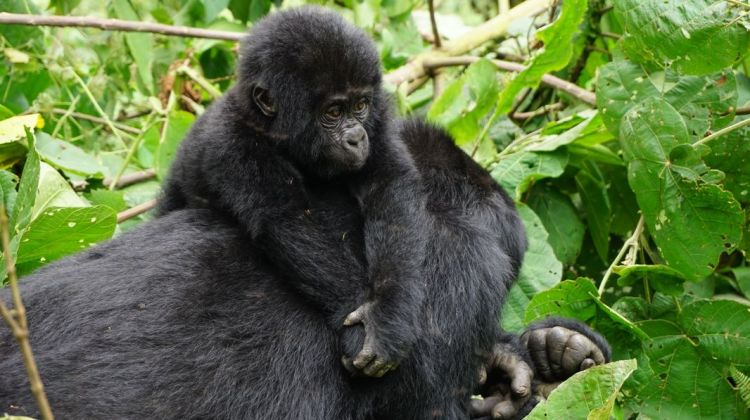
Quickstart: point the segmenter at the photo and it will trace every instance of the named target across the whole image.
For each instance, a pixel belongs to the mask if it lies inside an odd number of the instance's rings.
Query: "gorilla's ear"
[[[252,93],[253,99],[255,103],[261,111],[264,114],[269,117],[274,117],[277,111],[276,106],[273,101],[269,94],[268,90],[257,85],[254,85]]]

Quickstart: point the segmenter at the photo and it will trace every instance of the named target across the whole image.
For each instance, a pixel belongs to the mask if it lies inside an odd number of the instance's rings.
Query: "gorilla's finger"
[[[384,370],[384,372],[379,376],[382,376],[388,369],[388,365],[384,360],[375,358],[374,357],[373,361],[364,368],[363,373],[368,376],[375,377],[379,377],[377,374]]]
[[[559,326],[556,326],[548,330],[546,339],[548,344],[547,351],[549,365],[555,378],[559,378],[565,376],[565,373],[562,368],[562,359],[566,347],[566,343],[570,337],[572,331]]]
[[[476,417],[491,416],[493,408],[504,400],[499,396],[491,396],[483,399],[472,399],[470,403],[470,413],[471,417]]]
[[[522,360],[519,359],[515,366],[515,369],[508,370],[508,373],[511,379],[511,389],[514,395],[518,397],[525,397],[530,395],[531,385],[533,378],[533,371],[529,365]]]
[[[362,370],[369,364],[370,364],[375,357],[375,355],[371,348],[364,347],[360,352],[354,359],[353,364],[357,369]]]
[[[485,365],[481,365],[478,370],[478,377],[477,382],[478,386],[480,386],[484,385],[487,379],[487,368]]]
[[[545,329],[539,329],[524,333],[523,338],[530,355],[538,372],[542,378],[548,380],[554,377],[548,362],[547,349],[547,342],[546,344],[547,335]]]
[[[564,353],[561,361],[563,370],[566,374],[571,375],[580,370],[582,361],[588,357],[591,351],[591,342],[584,336],[580,334],[574,333],[568,340],[565,346]]]
[[[343,323],[344,326],[350,326],[355,325],[362,322],[364,318],[365,310],[364,304],[358,308],[347,315]]]
[[[514,417],[518,410],[513,402],[509,401],[502,401],[494,406],[491,413],[493,419],[510,419]]]
[[[581,363],[578,371],[582,371],[590,368],[596,365],[596,363],[593,359],[589,358],[585,358]]]
[[[590,343],[591,352],[589,356],[589,357],[593,359],[596,364],[599,365],[606,363],[606,359],[602,351],[595,343],[591,342]]]

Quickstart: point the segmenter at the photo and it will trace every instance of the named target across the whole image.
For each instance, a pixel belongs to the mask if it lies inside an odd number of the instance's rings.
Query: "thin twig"
[[[68,116],[78,119],[97,123],[107,125],[107,121],[105,119],[91,115],[77,112],[69,112],[69,110],[58,108],[53,108],[51,111],[52,113],[61,115],[65,118]],[[113,122],[113,126],[120,130],[124,132],[137,135],[141,133],[141,130],[124,124]]]
[[[512,114],[512,118],[516,120],[526,120],[552,112],[560,110],[564,107],[564,104],[558,102],[546,105],[532,111],[522,112],[516,112]]]
[[[441,48],[442,44],[435,17],[434,0],[428,0],[427,2],[428,4],[430,20],[433,38],[434,38],[434,44],[436,48]]]
[[[146,22],[129,21],[125,20],[77,16],[56,16],[4,13],[0,13],[0,24],[39,26],[70,27],[86,27],[104,30],[111,30],[131,32],[146,32],[174,36],[213,39],[232,41],[239,41],[243,37],[244,33],[203,29],[179,26],[175,26]]]
[[[750,125],[750,118],[743,120],[719,130],[704,138],[694,143],[693,146],[694,147],[707,143],[723,135],[727,134],[731,132]]]
[[[638,240],[644,229],[644,217],[641,215],[636,226],[633,233],[625,242],[615,258],[606,271],[599,286],[598,293],[600,297],[603,295],[608,281],[615,267],[622,261],[625,254],[633,248],[635,248],[637,253]],[[631,265],[635,262],[629,259],[635,254],[634,252],[630,254],[627,263]]]
[[[595,94],[580,87],[566,80],[547,74],[542,77],[542,83],[559,90],[563,91],[579,100],[592,106],[596,106],[596,98]],[[430,58],[423,61],[423,66],[427,69],[431,69],[450,66],[468,65],[481,59],[480,57],[468,56],[459,56],[455,57],[450,57]],[[525,69],[526,67],[518,63],[500,60],[489,60],[501,70],[515,72],[519,72]]]
[[[123,211],[117,214],[117,223],[121,223],[126,220],[133,218],[146,212],[154,208],[157,203],[157,199],[152,199],[136,206]]]
[[[120,189],[125,187],[131,185],[150,180],[156,177],[156,173],[154,169],[147,169],[149,170],[140,171],[127,174],[121,176],[114,189]],[[102,183],[106,186],[110,186],[112,184],[113,178],[106,177]]]
[[[76,71],[71,68],[71,72],[76,80],[79,84],[84,92],[92,103],[96,111],[98,112],[105,122],[105,125],[109,127],[112,133],[119,141],[123,146],[126,144],[111,120],[107,114],[103,111],[95,97],[81,77],[77,73]]]
[[[419,78],[427,74],[427,69],[423,66],[423,62],[428,59],[445,56],[455,56],[464,54],[491,40],[505,35],[510,24],[523,18],[533,16],[547,9],[550,4],[550,0],[528,0],[514,7],[507,12],[500,14],[459,37],[443,43],[440,51],[430,51],[417,55],[405,65],[391,72],[384,77],[385,82],[396,85]]]
[[[19,346],[26,369],[31,391],[35,399],[41,415],[44,420],[50,420],[54,419],[34,357],[28,337],[29,335],[25,307],[22,301],[17,278],[15,263],[11,251],[7,216],[4,207],[0,204],[0,227],[2,239],[3,253],[8,278],[10,286],[14,309],[12,314],[0,297],[0,313],[10,328]]]

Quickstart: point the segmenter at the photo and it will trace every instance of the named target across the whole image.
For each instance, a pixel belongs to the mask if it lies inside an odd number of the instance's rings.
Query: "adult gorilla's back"
[[[209,210],[180,211],[166,215],[112,241],[46,267],[22,281],[22,293],[27,304],[32,344],[54,411],[62,418],[185,418],[320,419],[467,418],[468,402],[480,364],[498,337],[497,320],[501,302],[516,273],[525,244],[522,229],[509,200],[485,172],[455,147],[448,136],[421,123],[408,121],[401,129],[429,192],[430,238],[424,276],[428,291],[419,330],[423,333],[408,358],[394,371],[381,378],[352,378],[339,362],[342,355],[354,356],[361,347],[362,327],[332,327],[328,319],[294,293],[234,225]],[[362,222],[357,204],[345,191],[326,187],[321,197],[311,188],[312,216],[329,230],[315,246],[330,252],[332,263],[352,267],[353,274],[362,272]],[[35,414],[19,354],[6,328],[0,330],[0,412]],[[363,297],[361,280],[353,278],[332,292],[343,308],[357,308]]]
[[[252,248],[235,227],[219,219],[208,210],[181,211],[153,221],[110,242],[50,265],[22,281],[22,289],[31,331],[31,342],[52,407],[59,418],[236,418],[263,410],[274,418],[289,411],[310,418],[333,418],[330,413],[305,411],[308,402],[337,398],[337,393],[325,387],[338,381],[338,361],[309,355],[331,355],[335,350],[334,336],[291,295],[281,288],[271,269],[256,258]],[[31,398],[16,345],[5,327],[0,329],[0,412],[35,414],[36,408]],[[310,380],[309,369],[321,375],[321,381],[310,388],[306,396],[287,394],[283,384]],[[328,405],[315,402],[315,408],[336,407],[332,400]],[[278,400],[278,408],[257,406]],[[298,342],[306,342],[305,354],[300,354]],[[0,290],[0,295],[9,302],[9,290]]]

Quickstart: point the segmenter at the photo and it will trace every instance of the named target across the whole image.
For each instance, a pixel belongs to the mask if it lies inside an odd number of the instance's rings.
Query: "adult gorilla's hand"
[[[532,383],[534,375],[530,361],[523,350],[519,348],[516,339],[510,342],[496,344],[487,362],[480,368],[477,393],[485,398],[471,400],[470,412],[472,418],[510,419],[515,417],[522,412],[528,412],[527,406],[530,402],[532,395]]]
[[[611,350],[605,339],[599,334],[581,322],[562,318],[550,318],[531,325],[521,336],[521,343],[527,350],[533,362],[537,382],[535,392],[538,396],[545,398],[563,381],[578,372],[605,363],[611,359]]]

